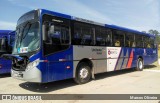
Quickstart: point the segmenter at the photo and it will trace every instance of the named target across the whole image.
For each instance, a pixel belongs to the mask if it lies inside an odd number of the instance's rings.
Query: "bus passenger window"
[[[155,44],[157,44],[155,42],[155,38],[154,37],[150,37],[150,48],[156,48]]]
[[[69,44],[69,38],[70,40],[69,35],[69,29],[65,27],[62,27],[61,30],[61,43],[64,44]]]
[[[118,47],[123,46],[124,46],[124,33],[121,31],[115,31],[113,37],[114,46]]]
[[[49,31],[49,35],[51,35],[52,41],[53,46],[54,45],[58,45],[69,44],[69,29],[66,27],[58,26],[54,26],[54,31]]]
[[[115,46],[120,46],[120,41],[119,40],[115,40]]]
[[[83,35],[81,43],[83,45],[90,45],[91,43],[91,35]]]
[[[147,44],[147,48],[151,48],[150,44]]]
[[[146,36],[144,36],[143,39],[144,43],[144,47],[147,48],[151,48],[151,41],[150,37]]]
[[[94,31],[93,33],[94,28],[93,27],[86,24],[80,23],[75,23],[74,26],[74,35],[72,39],[72,44],[75,45],[88,45],[89,46],[94,45]]]
[[[136,45],[134,41],[132,44],[132,47],[135,47]]]
[[[136,45],[136,47],[143,48],[143,36],[141,35],[137,35],[139,34],[135,35]]]
[[[97,27],[96,30],[96,45],[99,46],[105,46],[106,40],[105,39],[106,37],[106,33],[104,28]]]
[[[81,30],[82,32],[81,27],[80,25],[76,25],[75,23],[74,30],[74,34],[72,38],[72,44],[76,45],[80,45],[81,43],[82,38],[81,35]]]
[[[134,34],[132,33],[126,33],[125,40],[125,47],[135,47],[134,36]]]
[[[54,32],[50,31],[50,34],[53,42],[51,43],[56,44],[60,44],[60,40],[61,32],[61,28],[56,26],[55,25],[55,29]]]
[[[112,31],[108,29],[106,32],[107,32],[106,42],[106,46],[111,46],[111,39]]]

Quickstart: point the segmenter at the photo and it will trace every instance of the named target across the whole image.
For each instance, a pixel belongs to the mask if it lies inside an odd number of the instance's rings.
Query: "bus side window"
[[[105,46],[106,42],[105,37],[106,39],[106,32],[104,28],[97,27],[96,30],[96,45],[99,46]]]
[[[81,26],[77,24],[75,24],[74,29],[74,34],[72,40],[72,44],[76,45],[80,45],[82,38],[81,37],[81,33],[82,29],[81,31]]]
[[[136,45],[136,47],[141,48],[143,48],[143,36],[141,35],[135,35]]]
[[[119,40],[115,40],[115,46],[119,47],[120,45],[120,41]]]
[[[72,43],[75,45],[86,45],[91,46],[89,45],[94,45],[94,28],[93,27],[86,24],[80,23],[75,23],[74,26],[74,35],[72,39]]]
[[[144,36],[143,39],[144,43],[144,47],[147,48],[155,48],[155,38],[154,37]]]
[[[91,26],[87,25],[83,25],[82,30],[82,36],[83,34],[82,38],[81,45],[90,45],[88,46],[93,45],[93,34],[94,36],[93,28]]]
[[[151,48],[156,48],[155,45],[155,38],[154,37],[150,37],[150,44]]]
[[[91,35],[84,34],[82,38],[81,44],[84,45],[90,45],[91,43]]]
[[[52,40],[52,44],[55,45],[61,45],[66,44],[64,45],[69,44],[69,29],[67,27],[59,26],[54,26],[54,31],[49,31],[49,35],[51,35]]]
[[[136,47],[135,40],[132,44],[132,47]]]
[[[134,36],[134,34],[130,33],[126,33],[125,40],[125,47],[135,47]]]
[[[49,31],[49,35],[51,35],[52,41],[55,41],[51,44],[60,44],[61,43],[60,40],[61,32],[61,28],[56,26],[55,26],[55,28],[53,32],[51,31]]]
[[[61,30],[61,43],[64,44],[69,44],[69,38],[70,40],[69,35],[69,29],[65,27],[62,27]]]
[[[124,46],[124,33],[121,31],[114,31],[113,39],[114,45],[115,46],[117,47]]]
[[[79,32],[76,32],[76,34],[74,34],[74,41],[73,41],[75,45],[80,45],[81,40],[81,36]]]
[[[111,43],[111,39],[112,31],[108,29],[106,32],[107,33],[106,38],[106,46],[112,46]]]

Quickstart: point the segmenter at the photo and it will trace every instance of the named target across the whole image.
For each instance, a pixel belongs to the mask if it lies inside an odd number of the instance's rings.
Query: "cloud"
[[[16,24],[17,23],[8,22],[4,21],[0,21],[0,30],[15,30]]]
[[[102,13],[97,11],[96,9],[92,8],[91,9],[88,5],[81,2],[77,0],[69,0],[71,1],[65,0],[52,0],[51,2],[51,0],[47,2],[48,1],[42,1],[40,0],[41,3],[37,3],[36,1],[30,0],[24,1],[26,0],[7,0],[10,2],[15,5],[30,9],[44,8],[50,10],[61,12],[67,14],[67,13],[72,15],[74,16],[81,17],[85,19],[90,19],[98,22],[105,23],[110,22],[108,23],[113,23],[112,19],[111,19]]]
[[[115,1],[117,0],[113,0],[112,5],[115,8],[112,8],[112,12],[115,11],[117,11],[112,15],[112,19],[115,20],[116,20],[116,25],[124,26],[125,27],[134,29],[142,31],[147,31],[151,29],[155,29],[160,30],[160,1],[158,0],[144,0],[134,1],[122,0],[127,2],[118,1],[121,3],[116,2]]]
[[[83,18],[93,20],[99,22],[105,23],[110,22],[108,23],[113,23],[114,21],[106,15],[101,12],[97,11],[96,8],[92,8],[88,5],[90,4],[86,4],[77,0],[70,0],[70,2],[66,1],[68,0],[61,0],[62,1],[63,1],[63,5],[64,3],[65,4],[65,8],[64,5],[63,6],[61,1],[60,3],[60,0],[59,0],[55,0],[54,3],[57,3],[55,4],[61,8],[64,8],[63,11],[68,13],[74,16],[82,17]]]
[[[35,9],[37,7],[33,6],[36,4],[34,2],[32,6],[32,3],[31,5],[27,5],[29,4],[27,3],[29,0],[27,0],[27,2],[25,0],[6,0],[9,2],[13,4],[14,5],[25,8],[31,9]]]
[[[7,0],[11,3],[17,6],[18,6],[29,9],[29,10],[38,8],[42,8],[50,10],[72,15],[78,17],[95,21],[103,23],[112,24],[113,24],[130,28],[130,27],[134,29],[142,31],[144,30],[148,31],[150,29],[159,29],[160,27],[160,1],[158,0],[144,0],[136,1],[121,0],[123,1],[115,0],[102,0],[101,2],[94,0],[90,0],[86,1],[84,0],[51,0],[47,1],[43,0],[36,1],[30,0]]]

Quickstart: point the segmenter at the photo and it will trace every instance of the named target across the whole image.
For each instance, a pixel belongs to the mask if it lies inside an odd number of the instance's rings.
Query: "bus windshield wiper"
[[[22,40],[25,38],[29,31],[31,27],[31,24],[29,24],[29,27],[26,33],[25,34],[22,38]]]
[[[25,38],[29,31],[31,26],[30,22],[27,22],[23,29],[22,34],[20,41],[20,45],[21,47],[22,40]],[[28,24],[29,24],[29,27],[26,33],[25,34],[24,36],[24,31]]]

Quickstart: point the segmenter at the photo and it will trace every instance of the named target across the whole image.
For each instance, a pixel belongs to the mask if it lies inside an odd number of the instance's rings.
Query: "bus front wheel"
[[[83,84],[89,82],[91,78],[91,69],[87,64],[82,62],[82,63],[79,64],[77,68],[76,74],[74,79],[76,83],[81,84]]]
[[[137,62],[137,66],[136,70],[141,71],[142,71],[144,67],[142,58],[139,58]]]

